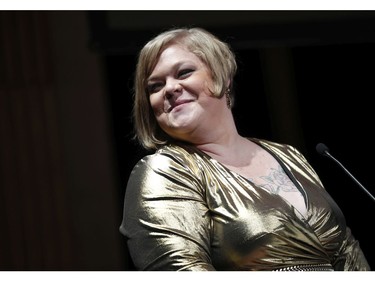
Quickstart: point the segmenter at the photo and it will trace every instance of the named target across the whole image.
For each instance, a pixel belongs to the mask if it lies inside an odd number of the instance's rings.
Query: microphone
[[[356,179],[338,160],[329,153],[329,149],[328,148],[325,144],[322,143],[318,143],[316,146],[316,151],[320,154],[324,156],[328,157],[335,162],[351,177],[353,181],[357,183],[375,202],[375,197]]]

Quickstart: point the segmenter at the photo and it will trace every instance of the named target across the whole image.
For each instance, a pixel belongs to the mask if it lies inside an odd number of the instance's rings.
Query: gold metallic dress
[[[242,176],[230,170],[203,152],[191,146],[177,145],[169,145],[140,160],[134,168],[129,178],[124,205],[124,217],[119,231],[125,235],[133,262],[138,270],[174,270],[208,271],[217,270],[265,271],[308,270],[312,271],[329,270],[370,270],[358,242],[352,235],[339,208],[324,188],[317,175],[303,156],[294,147],[256,139],[250,139],[271,153],[278,161],[292,181],[302,193],[307,207],[307,216],[302,217],[293,206],[281,197],[253,184]]]

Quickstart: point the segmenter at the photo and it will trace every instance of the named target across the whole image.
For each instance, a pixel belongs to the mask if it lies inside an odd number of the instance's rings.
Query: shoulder
[[[131,201],[135,198],[140,198],[146,196],[161,197],[159,198],[174,196],[191,196],[191,194],[197,194],[201,195],[204,191],[201,174],[198,162],[194,159],[198,157],[193,149],[186,148],[175,145],[167,145],[151,154],[143,157],[134,167],[129,177],[126,189],[128,201]]]
[[[250,140],[267,149],[277,154],[282,154],[295,155],[301,157],[303,157],[300,151],[295,147],[289,144],[281,143],[263,139],[255,138],[249,138]]]
[[[191,176],[200,174],[200,164],[203,160],[203,156],[201,152],[197,149],[191,146],[169,144],[159,149],[153,153],[145,156],[141,159],[138,162],[133,169],[132,175],[136,174],[138,175],[146,173],[156,173],[160,175],[162,174],[166,175],[170,173],[175,175],[188,173]]]
[[[303,154],[294,146],[289,144],[281,143],[276,142],[262,139],[250,139],[261,146],[280,160],[285,164],[289,166],[299,167],[301,168],[308,169],[312,173],[312,168]]]
[[[284,165],[288,167],[297,174],[303,175],[306,177],[308,177],[318,185],[322,185],[318,175],[303,154],[295,147],[291,145],[287,144],[279,143],[267,140],[261,139],[249,139],[260,145],[271,153],[275,156],[281,161],[282,161]]]

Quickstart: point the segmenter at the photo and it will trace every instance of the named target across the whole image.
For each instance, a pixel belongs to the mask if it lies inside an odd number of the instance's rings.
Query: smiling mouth
[[[191,100],[188,100],[184,101],[178,102],[171,106],[167,109],[167,113],[171,112],[171,111],[177,107],[178,107],[185,104],[192,102]]]

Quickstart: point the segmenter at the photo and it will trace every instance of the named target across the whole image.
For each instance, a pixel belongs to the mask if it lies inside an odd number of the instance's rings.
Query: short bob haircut
[[[148,42],[142,49],[139,54],[136,69],[134,85],[134,96],[133,119],[135,133],[135,137],[143,147],[149,150],[157,149],[169,142],[173,141],[159,126],[152,110],[147,89],[147,80],[156,65],[160,55],[167,47],[173,44],[180,44],[184,46],[198,57],[211,71],[213,82],[213,88],[211,91],[213,96],[220,98],[224,95],[225,91],[229,89],[229,96],[232,106],[234,101],[233,90],[233,79],[237,70],[237,66],[234,53],[231,50],[228,44],[221,41],[217,37],[203,29],[199,28],[176,28],[164,32],[158,35]]]

